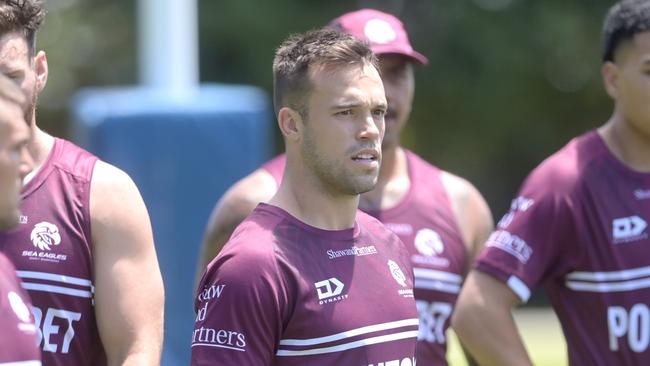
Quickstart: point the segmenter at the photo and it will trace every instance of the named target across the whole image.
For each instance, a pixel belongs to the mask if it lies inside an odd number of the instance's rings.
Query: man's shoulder
[[[410,170],[411,170],[419,175],[428,174],[439,174],[441,171],[441,169],[424,158],[412,151],[408,149],[404,148],[404,152],[405,152]]]
[[[226,244],[223,251],[231,254],[235,253],[241,255],[256,256],[268,254],[271,249],[275,236],[275,231],[278,225],[283,221],[281,217],[268,210],[269,205],[260,204],[239,224]]]
[[[60,170],[61,170],[80,179],[90,181],[96,163],[99,159],[93,154],[66,139],[56,138],[51,153],[51,164]]]
[[[97,193],[104,194],[101,192],[108,192],[113,189],[135,188],[135,183],[127,173],[121,169],[115,166],[101,160],[97,160],[93,171],[92,180],[93,187],[97,187]]]
[[[421,185],[424,184],[430,189],[444,189],[452,201],[459,197],[464,199],[471,194],[478,193],[473,184],[466,179],[456,174],[445,170],[429,162],[413,152],[406,150],[409,161],[409,168],[413,170],[413,174]]]
[[[599,155],[592,146],[595,132],[593,131],[574,138],[561,148],[541,162],[538,166],[533,169],[525,181],[525,186],[529,189],[552,192],[569,194],[579,187],[585,178],[589,176],[586,172],[593,167],[592,163],[598,159]]]
[[[427,184],[430,189],[439,189],[446,194],[453,206],[460,205],[464,205],[468,202],[475,200],[484,201],[483,197],[475,186],[468,180],[454,173],[442,169],[430,163],[411,151],[407,151],[412,168],[419,170],[420,184]]]
[[[360,210],[357,210],[356,222],[359,227],[361,231],[361,235],[370,235],[376,237],[385,238],[384,241],[388,242],[397,241],[401,241],[397,235],[392,231],[385,226],[380,220]]]
[[[236,229],[221,251],[207,267],[206,276],[210,278],[215,276],[233,278],[233,280],[241,280],[245,282],[251,278],[264,277],[277,272],[276,255],[274,243],[274,223],[268,218],[254,210]]]

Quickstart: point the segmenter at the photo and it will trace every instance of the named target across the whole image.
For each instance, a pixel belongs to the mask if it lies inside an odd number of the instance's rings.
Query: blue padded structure
[[[201,86],[193,96],[180,100],[165,92],[140,88],[86,89],[79,92],[73,100],[74,141],[106,161],[126,171],[139,187],[151,217],[157,252],[166,288],[165,319],[165,339],[162,366],[189,365],[190,344],[194,319],[193,304],[195,275],[199,249],[206,223],[213,206],[229,186],[255,169],[269,158],[273,151],[272,147],[273,115],[270,101],[266,93],[256,87],[210,84]]]

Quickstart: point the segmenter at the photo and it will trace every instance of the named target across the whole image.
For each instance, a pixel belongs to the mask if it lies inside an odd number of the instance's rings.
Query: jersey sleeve
[[[258,252],[255,245],[240,244],[245,251],[225,247],[223,255],[218,256],[205,273],[197,290],[195,301],[196,318],[192,338],[191,364],[195,366],[238,365],[269,365],[275,354],[282,330],[283,314],[287,301],[273,253]]]
[[[567,271],[570,259],[576,257],[577,244],[573,239],[574,224],[571,212],[572,201],[569,187],[556,188],[566,182],[554,181],[543,174],[536,174],[524,184],[518,197],[513,200],[509,211],[499,222],[496,229],[488,239],[475,264],[475,268],[492,276],[503,282],[525,303],[530,298],[531,290],[547,279],[560,276]]]

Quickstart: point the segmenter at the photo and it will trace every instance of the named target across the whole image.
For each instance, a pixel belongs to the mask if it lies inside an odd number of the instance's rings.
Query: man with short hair
[[[386,134],[382,143],[383,157],[377,185],[374,189],[361,195],[359,208],[377,218],[400,237],[410,252],[412,264],[415,269],[415,295],[420,318],[420,332],[418,338],[418,360],[422,363],[446,365],[447,330],[461,283],[473,259],[492,229],[492,217],[485,201],[478,191],[466,180],[429,164],[416,154],[400,145],[400,135],[410,116],[415,89],[414,64],[426,64],[429,60],[412,48],[402,22],[393,15],[371,9],[363,9],[342,15],[333,21],[330,26],[367,41],[379,59],[382,79],[388,103],[388,112],[386,116]],[[286,156],[280,155],[233,186],[218,203],[213,212],[205,235],[203,252],[199,272],[215,256],[234,228],[253,208],[258,202],[266,202],[272,197],[282,179]]]
[[[9,79],[0,73],[0,230],[5,230],[18,225],[20,215],[19,206],[22,180],[31,168],[29,157],[26,146],[29,139],[29,129],[25,121],[23,107],[26,102],[25,97],[19,88]],[[41,365],[41,356],[36,344],[36,327],[34,323],[34,318],[30,310],[31,304],[16,275],[15,268],[5,255],[0,252],[0,346],[0,366],[7,365]]]
[[[43,351],[43,364],[47,366],[108,365],[158,365],[162,343],[163,287],[156,256],[148,213],[136,186],[128,175],[69,142],[49,135],[37,126],[35,112],[37,99],[47,83],[48,67],[45,51],[35,52],[35,35],[43,20],[45,12],[40,0],[2,0],[0,4],[0,72],[15,80],[27,97],[25,116],[32,134],[27,147],[36,168],[27,176],[21,195],[21,217],[19,226],[14,230],[0,234],[0,248],[15,264],[19,276],[32,299],[36,323],[39,328],[38,341]]]
[[[461,339],[481,365],[531,365],[510,313],[513,307],[528,300],[532,289],[543,283],[567,338],[569,365],[650,365],[650,239],[648,232],[650,211],[650,0],[624,0],[611,7],[603,26],[604,50],[602,74],[606,91],[614,101],[614,110],[609,120],[599,128],[577,137],[542,163],[528,176],[510,210],[499,223],[464,285],[452,323]]]
[[[408,254],[398,238],[375,219],[357,210],[360,194],[372,190],[377,181],[387,104],[375,57],[366,42],[346,34],[326,28],[290,37],[277,50],[274,62],[274,101],[278,124],[284,138],[286,150],[286,167],[278,191],[268,204],[260,203],[235,231],[216,259],[211,262],[200,283],[195,301],[196,319],[192,342],[192,365],[378,365],[385,364],[414,365],[418,320],[413,295],[413,279]]]

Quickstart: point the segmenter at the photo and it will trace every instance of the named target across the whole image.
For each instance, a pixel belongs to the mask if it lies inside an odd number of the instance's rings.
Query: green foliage
[[[201,0],[199,4],[201,81],[252,84],[271,91],[271,64],[275,47],[289,34],[320,26],[346,11],[367,5],[395,13],[404,20],[415,47],[429,58],[431,63],[416,70],[417,90],[412,117],[403,138],[405,144],[439,166],[468,178],[483,192],[497,217],[504,212],[525,175],[539,162],[574,136],[603,122],[609,117],[611,103],[602,88],[600,78],[600,26],[610,0],[386,0],[382,1],[252,0],[225,1]],[[133,84],[137,79],[135,0],[49,0],[50,11],[38,45],[48,51],[51,73],[39,117],[45,127],[65,135],[64,119],[68,98],[78,87],[89,85]]]

